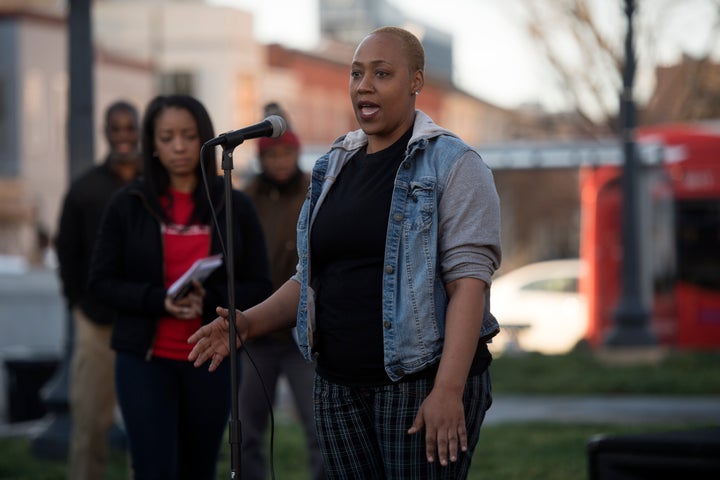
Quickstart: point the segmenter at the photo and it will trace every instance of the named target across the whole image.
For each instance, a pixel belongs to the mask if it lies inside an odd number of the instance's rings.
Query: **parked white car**
[[[561,354],[570,352],[585,335],[588,327],[588,317],[587,300],[578,292],[578,284],[584,269],[580,259],[562,259],[529,264],[502,275],[493,280],[490,303],[492,312],[501,326],[501,332],[495,337],[490,345],[491,352],[499,354],[521,351],[534,351],[546,354]]]

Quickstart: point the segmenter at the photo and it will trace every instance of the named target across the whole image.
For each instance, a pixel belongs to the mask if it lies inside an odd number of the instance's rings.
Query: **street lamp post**
[[[622,228],[623,244],[622,283],[622,295],[614,317],[615,323],[605,340],[605,345],[614,347],[647,346],[655,344],[656,340],[649,328],[649,312],[642,299],[639,248],[639,201],[638,176],[639,168],[634,135],[636,123],[636,112],[633,96],[633,84],[636,65],[635,60],[633,36],[633,16],[635,9],[635,0],[625,0],[625,12],[627,20],[627,33],[625,41],[625,62],[623,72],[623,88],[620,100],[620,112],[624,159],[624,166],[622,178],[623,202]]]

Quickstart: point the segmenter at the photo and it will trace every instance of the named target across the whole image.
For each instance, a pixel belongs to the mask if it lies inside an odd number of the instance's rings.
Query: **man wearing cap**
[[[243,373],[239,396],[239,414],[242,426],[241,477],[245,480],[265,480],[267,476],[265,433],[268,425],[269,413],[261,382],[265,384],[270,400],[274,404],[278,378],[283,373],[287,379],[299,414],[305,430],[310,460],[311,480],[325,479],[321,457],[315,433],[313,406],[313,394],[314,366],[306,362],[297,348],[291,329],[283,332],[254,339],[247,343],[248,351],[257,366],[258,373],[250,362],[242,362]],[[297,219],[310,183],[310,175],[301,171],[299,166],[300,144],[298,137],[289,129],[278,138],[260,138],[258,146],[259,160],[261,172],[252,179],[245,190],[255,204],[265,233],[270,260],[273,285],[276,290],[294,274],[298,259],[295,244]]]

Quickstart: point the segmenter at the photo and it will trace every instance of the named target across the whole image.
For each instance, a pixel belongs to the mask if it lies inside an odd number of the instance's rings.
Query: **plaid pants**
[[[433,385],[432,379],[420,379],[377,387],[351,387],[333,384],[316,374],[314,389],[315,405],[315,418],[319,440],[328,479],[392,479],[397,480],[420,479],[438,480],[443,479],[465,479],[468,474],[473,453],[478,442],[480,430],[486,411],[492,403],[490,374],[488,370],[482,374],[470,377],[466,384],[463,399],[468,440],[468,452],[459,452],[458,460],[444,467],[437,461],[428,464],[425,454],[425,430],[413,435],[406,434],[423,400],[427,397]]]

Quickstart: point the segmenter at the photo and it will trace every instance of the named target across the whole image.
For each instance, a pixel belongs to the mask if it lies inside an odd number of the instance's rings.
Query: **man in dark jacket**
[[[72,430],[68,466],[68,479],[77,480],[104,478],[107,447],[107,434],[113,423],[116,404],[114,382],[114,354],[109,343],[114,312],[93,298],[86,290],[89,264],[99,225],[106,204],[115,191],[137,177],[141,162],[138,150],[139,122],[137,108],[121,100],[109,106],[105,115],[105,135],[110,151],[103,163],[91,168],[73,181],[65,197],[55,243],[63,292],[73,318],[74,338],[70,375],[70,408],[72,419]]]
[[[243,380],[239,391],[240,417],[243,429],[241,477],[246,480],[264,480],[267,476],[265,432],[267,428],[269,413],[265,398],[260,392],[264,381],[270,400],[274,401],[280,374],[286,377],[305,430],[310,461],[310,479],[317,480],[325,478],[324,470],[315,432],[313,409],[313,393],[314,365],[307,363],[300,353],[294,340],[291,330],[248,341],[247,348],[255,363],[243,362]],[[297,219],[309,186],[310,176],[299,169],[300,143],[298,137],[290,129],[278,138],[261,138],[258,145],[261,173],[251,180],[245,191],[253,201],[258,211],[267,242],[274,290],[278,288],[294,274],[298,258],[295,244]],[[285,116],[276,104],[268,104],[264,114],[278,114]]]

